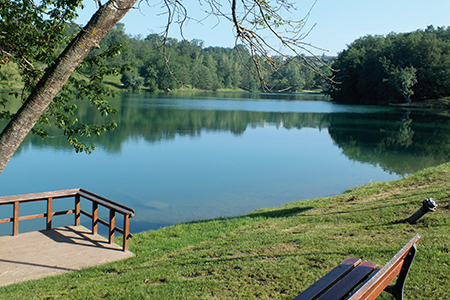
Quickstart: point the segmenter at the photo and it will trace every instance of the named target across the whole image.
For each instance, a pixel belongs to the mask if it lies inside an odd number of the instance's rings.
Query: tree
[[[88,23],[70,42],[56,58],[52,55],[60,52],[59,46],[64,43],[61,33],[66,25],[72,21],[76,15],[76,9],[82,5],[82,0],[42,0],[37,4],[30,0],[2,0],[0,8],[0,54],[7,59],[18,61],[25,78],[24,103],[18,111],[12,114],[12,119],[0,135],[0,171],[1,173],[25,137],[33,128],[41,116],[47,112],[52,102],[67,82],[72,74],[94,48],[98,48],[101,40],[132,7],[136,4],[137,0],[111,0],[102,5],[98,0],[99,7]],[[288,13],[293,9],[292,5],[283,0],[278,0],[273,7],[268,1],[252,0],[231,1],[231,15],[221,11],[222,5],[218,0],[201,0],[210,7],[210,15],[217,17],[224,17],[232,22],[236,30],[236,38],[246,46],[261,82],[264,84],[264,75],[261,67],[264,58],[272,66],[271,52],[280,53],[275,46],[268,43],[259,35],[258,31],[271,32],[283,47],[297,54],[303,50],[310,52],[307,44],[302,41],[307,35],[299,33],[304,28],[306,18],[299,21],[282,18],[281,13]],[[187,18],[187,12],[180,0],[162,2],[168,16],[164,39],[165,45],[171,42],[168,37],[170,24],[178,24],[182,27]],[[96,103],[104,112],[108,112],[107,103],[97,98]],[[59,124],[64,127],[65,118],[63,114],[54,116]],[[74,105],[62,103],[60,109],[72,109]],[[304,59],[303,63],[314,69],[314,65]],[[164,48],[164,59],[167,64],[168,58]],[[66,128],[70,134],[70,128]],[[277,29],[284,26],[282,30]]]
[[[395,68],[390,74],[392,78],[392,82],[395,87],[405,98],[406,102],[411,103],[410,97],[414,94],[412,87],[417,83],[416,70],[412,65],[411,67],[401,68]]]
[[[366,36],[356,40],[345,50],[341,52],[333,65],[335,80],[338,84],[334,85],[330,93],[337,102],[344,103],[371,104],[381,104],[417,101],[421,101],[429,99],[436,99],[450,95],[450,38],[450,28],[441,28],[435,29],[431,26],[424,30],[418,30],[413,32],[400,34],[392,33],[386,36]]]
[[[121,80],[122,83],[127,90],[135,92],[140,90],[140,89],[144,82],[144,80],[138,76],[137,72],[133,69],[133,70],[123,73]]]

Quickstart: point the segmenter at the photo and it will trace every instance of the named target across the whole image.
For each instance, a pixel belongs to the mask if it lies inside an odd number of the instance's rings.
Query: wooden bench
[[[353,258],[348,258],[320,279],[297,296],[292,300],[302,300],[321,299],[319,300],[331,299],[335,300],[342,299],[354,300],[359,299],[376,299],[379,294],[383,291],[390,293],[398,300],[402,300],[404,283],[416,252],[416,243],[421,236],[417,234],[385,265],[380,268],[375,264],[367,261],[361,262],[361,259]],[[389,285],[397,275],[398,277],[395,285]]]

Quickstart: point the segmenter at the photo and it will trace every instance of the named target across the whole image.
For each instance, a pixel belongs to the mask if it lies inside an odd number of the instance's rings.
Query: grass
[[[450,205],[450,163],[437,167],[428,169],[399,180],[383,183],[373,183],[352,189],[341,195],[289,203],[281,207],[262,209],[241,217],[211,220],[180,224],[153,231],[138,233],[131,239],[130,246],[136,257],[123,261],[39,280],[31,281],[0,288],[0,299],[230,299],[291,299],[347,257],[358,257],[383,265],[417,233],[422,236],[418,244],[418,253],[410,271],[405,288],[405,299],[448,299],[450,276],[450,222],[448,217]],[[403,221],[420,208],[422,200],[429,197],[434,198],[439,205],[438,211],[425,215],[413,226]],[[389,294],[383,293],[378,299],[393,299]]]

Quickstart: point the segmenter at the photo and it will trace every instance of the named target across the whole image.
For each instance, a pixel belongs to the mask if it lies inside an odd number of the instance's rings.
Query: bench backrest
[[[403,293],[403,284],[415,253],[415,244],[421,236],[417,234],[385,265],[380,268],[375,264],[367,261],[361,262],[361,260],[356,258],[348,258],[293,299],[294,300],[305,300],[346,299],[352,300],[369,299],[375,299],[384,289],[393,295]],[[397,275],[399,275],[396,286],[388,286]],[[404,264],[406,258],[406,264]]]
[[[379,294],[385,289],[400,272],[402,268],[404,261],[408,254],[415,245],[416,242],[420,239],[420,235],[416,234],[389,262],[381,268],[373,275],[352,294],[347,300],[365,299],[369,300],[372,299],[376,299]]]

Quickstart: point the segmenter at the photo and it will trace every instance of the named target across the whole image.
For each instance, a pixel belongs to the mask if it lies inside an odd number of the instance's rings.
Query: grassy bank
[[[131,240],[130,250],[136,254],[136,258],[49,278],[8,286],[0,289],[1,299],[238,299],[290,299],[347,257],[359,257],[383,265],[412,237],[417,233],[421,234],[417,254],[406,283],[405,292],[406,299],[448,299],[450,276],[450,222],[448,217],[450,200],[450,164],[434,167],[400,180],[384,183],[374,183],[352,189],[341,195],[325,198],[311,199],[287,204],[278,208],[262,209],[241,217],[180,224],[154,231],[139,233]],[[423,199],[433,197],[439,205],[438,210],[425,216],[414,225],[407,224],[403,220],[419,209]],[[378,299],[393,299],[387,293]]]

